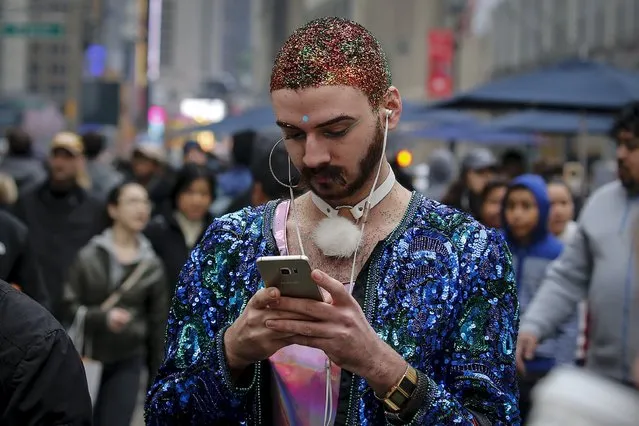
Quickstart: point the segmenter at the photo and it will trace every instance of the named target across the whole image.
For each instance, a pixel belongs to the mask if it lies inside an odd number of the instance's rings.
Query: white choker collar
[[[356,205],[354,206],[338,206],[335,209],[313,192],[311,190],[311,197],[313,202],[319,210],[323,212],[327,217],[332,218],[339,216],[339,210],[345,209],[349,209],[351,214],[356,221],[363,217],[369,197],[367,197]],[[373,191],[370,197],[370,201],[369,210],[371,210],[385,198],[391,191],[396,181],[392,168],[389,167],[389,172],[387,177],[383,183]]]

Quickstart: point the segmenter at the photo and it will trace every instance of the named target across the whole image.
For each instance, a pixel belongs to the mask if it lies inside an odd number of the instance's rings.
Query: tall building
[[[2,45],[2,72],[0,79],[4,90],[14,92],[29,92],[49,97],[61,106],[77,104],[80,90],[83,66],[83,51],[92,28],[96,28],[96,21],[99,17],[93,1],[78,2],[73,0],[4,0],[2,7],[4,11],[3,22],[23,26],[43,24],[48,25],[52,24],[61,29],[50,32],[39,31],[35,34],[0,34],[0,45]]]
[[[174,106],[187,97],[199,96],[210,81],[227,80],[229,75],[236,79],[250,71],[250,49],[251,37],[250,0],[191,0],[187,1],[163,0],[161,39],[160,78],[158,86],[165,95],[168,104]]]
[[[251,25],[250,12],[251,0],[227,0],[225,3],[224,17],[225,26],[223,35],[222,58],[222,71],[231,75],[240,80],[251,73],[250,63],[251,59]]]
[[[501,75],[515,72],[568,57],[583,57],[605,60],[625,68],[639,69],[639,0],[534,0],[502,0],[493,12],[491,34],[494,48],[493,75]]]
[[[258,19],[262,27],[255,33],[254,50],[260,57],[254,63],[254,75],[256,90],[262,93],[268,90],[268,81],[272,64],[278,48],[293,30],[308,21],[323,16],[339,16],[353,19],[366,27],[380,40],[390,63],[394,82],[406,99],[424,99],[426,95],[427,35],[429,29],[445,25],[445,15],[444,0],[402,0],[391,4],[383,0],[270,0],[264,1],[254,0],[254,21]],[[277,14],[274,9],[279,6],[281,10]]]

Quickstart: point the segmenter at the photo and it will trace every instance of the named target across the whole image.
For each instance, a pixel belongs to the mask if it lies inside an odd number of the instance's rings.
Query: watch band
[[[375,396],[378,400],[382,401],[385,406],[386,410],[392,413],[397,413],[403,409],[412,396],[417,387],[418,379],[417,371],[412,367],[409,364],[406,371],[398,383],[391,388],[383,397],[379,397],[376,393]]]

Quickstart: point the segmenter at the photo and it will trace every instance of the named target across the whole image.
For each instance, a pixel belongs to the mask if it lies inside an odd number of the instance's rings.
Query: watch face
[[[397,391],[395,391],[390,395],[388,399],[394,404],[398,407],[402,408],[404,404],[407,400],[407,397],[402,394],[401,392]]]
[[[400,388],[407,394],[411,396],[416,387],[416,384],[412,382],[406,377],[404,377],[404,378],[400,383],[399,389]]]

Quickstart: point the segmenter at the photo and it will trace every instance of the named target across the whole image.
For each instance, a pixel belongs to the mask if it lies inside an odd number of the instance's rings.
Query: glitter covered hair
[[[363,91],[374,108],[378,108],[391,83],[391,74],[385,54],[378,40],[362,25],[347,19],[335,17],[325,17],[314,20],[299,28],[288,38],[278,53],[271,73],[270,91],[285,89],[301,90],[311,87],[344,85],[354,87]]]

